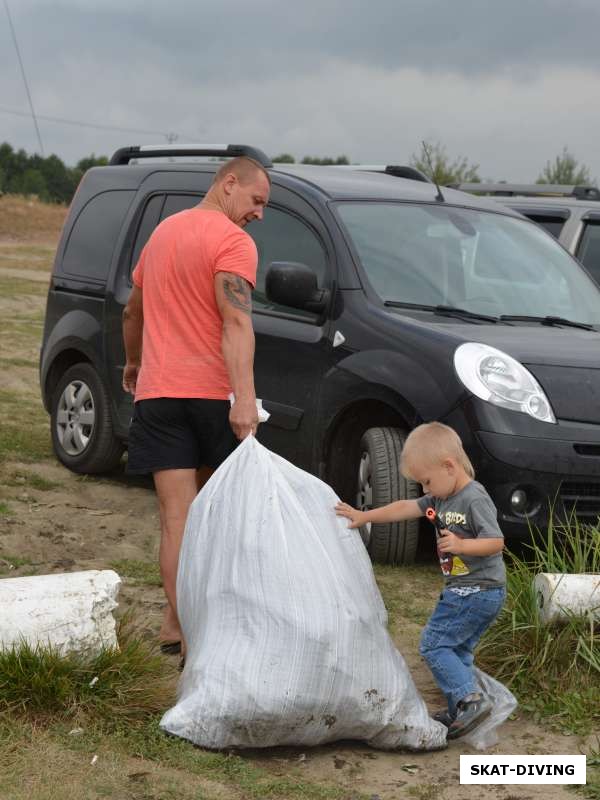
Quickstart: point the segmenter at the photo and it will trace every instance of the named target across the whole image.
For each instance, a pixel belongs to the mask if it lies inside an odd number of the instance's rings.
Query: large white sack
[[[38,645],[54,647],[62,653],[77,652],[90,656],[97,654],[104,648],[117,648],[116,625],[112,612],[118,606],[117,597],[121,582],[117,573],[111,570],[87,570],[87,571],[12,578],[0,580],[0,650],[26,642],[34,647]]]
[[[430,718],[403,659],[391,641],[386,628],[387,615],[362,541],[333,510],[338,498],[329,486],[267,450],[249,436],[210,479],[191,506],[181,551],[177,586],[178,610],[188,650],[177,704],[164,715],[160,725],[167,731],[208,748],[314,745],[340,739],[361,739],[378,748],[436,749],[445,746],[446,728]]]

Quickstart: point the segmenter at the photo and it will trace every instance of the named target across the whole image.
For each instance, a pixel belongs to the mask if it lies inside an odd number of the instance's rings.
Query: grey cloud
[[[93,53],[97,59],[119,59],[126,69],[141,69],[145,63],[159,63],[176,75],[188,74],[200,83],[209,80],[235,81],[246,76],[258,80],[277,74],[287,75],[314,69],[332,59],[389,69],[412,68],[427,72],[452,72],[472,77],[504,70],[525,70],[528,76],[550,65],[600,67],[596,35],[600,27],[600,4],[595,0],[544,0],[379,0],[369,3],[359,0],[308,0],[300,5],[274,0],[203,2],[165,2],[132,0],[126,4],[94,3],[84,0],[56,3],[22,0],[13,17],[46,69],[56,62],[76,64],[77,55]]]

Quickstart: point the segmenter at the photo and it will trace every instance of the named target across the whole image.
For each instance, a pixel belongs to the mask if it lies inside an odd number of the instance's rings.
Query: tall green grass
[[[92,659],[73,654],[61,655],[56,648],[45,646],[34,646],[24,643],[0,652],[0,715],[20,716],[41,722],[60,719],[69,720],[87,717],[110,728],[120,724],[144,721],[168,707],[174,699],[172,679],[165,667],[164,659],[130,629],[127,621],[121,624],[119,632],[120,648],[104,650]]]
[[[518,697],[521,707],[569,732],[586,734],[600,726],[600,626],[591,613],[569,616],[563,621],[546,624],[541,620],[532,578],[540,572],[573,574],[584,573],[600,573],[600,527],[581,524],[573,515],[566,523],[551,522],[543,540],[537,535],[524,558],[509,553],[507,557],[508,576],[506,605],[497,622],[486,634],[478,651],[478,660],[484,669],[509,685]]]

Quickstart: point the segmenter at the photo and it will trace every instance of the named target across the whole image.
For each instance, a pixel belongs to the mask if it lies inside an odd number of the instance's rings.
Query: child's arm
[[[471,502],[467,513],[468,525],[476,538],[461,538],[446,529],[441,531],[438,541],[438,549],[443,553],[462,554],[479,557],[493,555],[502,551],[504,546],[504,540],[497,519],[497,511],[490,497],[486,495]]]
[[[457,536],[447,529],[442,529],[437,544],[439,551],[443,553],[451,553],[457,555],[464,554],[474,556],[486,556],[501,552],[504,546],[504,538],[486,538],[464,539]]]
[[[415,519],[425,514],[420,508],[416,500],[401,500],[366,512],[360,511],[343,502],[339,502],[335,508],[336,515],[345,517],[350,520],[349,528],[354,529],[362,526],[368,523],[384,523]]]

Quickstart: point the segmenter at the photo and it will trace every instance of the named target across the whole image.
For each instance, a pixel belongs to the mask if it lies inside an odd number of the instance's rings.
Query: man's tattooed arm
[[[239,276],[232,275],[224,279],[223,283],[224,293],[226,298],[230,304],[247,314],[251,314],[252,309],[251,296],[251,288],[247,281]]]

